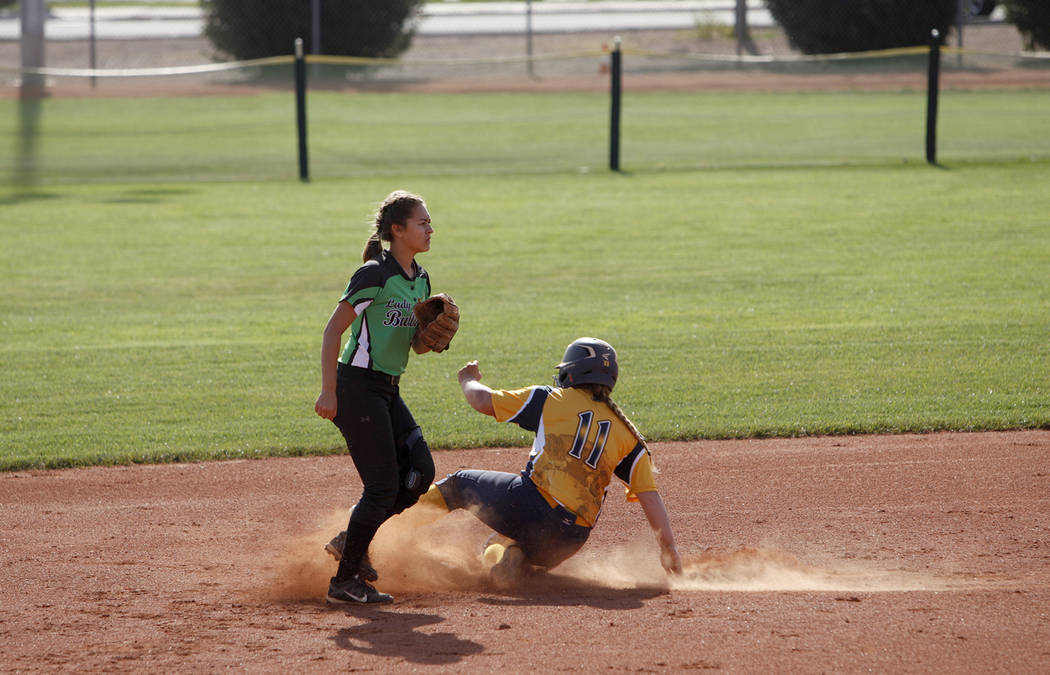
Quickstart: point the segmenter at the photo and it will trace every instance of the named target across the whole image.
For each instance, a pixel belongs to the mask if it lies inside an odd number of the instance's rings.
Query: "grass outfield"
[[[13,123],[0,129],[0,144],[12,149],[17,161],[0,164],[0,183],[10,183],[16,166],[23,164],[30,177],[46,184],[295,179],[298,174],[293,96],[287,92],[243,97],[106,98],[60,98],[32,101],[0,100],[0,117]],[[605,170],[608,164],[609,102],[608,94],[345,94],[311,91],[308,103],[310,163],[314,178],[390,175],[464,175]],[[627,93],[623,101],[621,167],[626,170],[843,165],[890,165],[925,162],[926,94],[919,92],[749,93]],[[938,156],[943,162],[1050,160],[1050,90],[944,92],[940,105]],[[20,128],[35,130],[34,142],[22,143]]]
[[[0,305],[4,338],[0,351],[0,469],[339,451],[343,441],[333,426],[314,415],[321,330],[359,257],[371,208],[387,191],[401,186],[425,195],[435,220],[434,249],[420,258],[440,291],[451,292],[463,309],[462,329],[449,353],[412,358],[402,390],[434,448],[528,443],[527,435],[470,411],[460,396],[454,373],[465,360],[479,358],[487,383],[505,387],[548,382],[565,344],[584,333],[608,339],[619,349],[622,375],[615,398],[653,439],[1044,427],[1050,425],[1050,292],[1046,283],[1050,256],[1050,163],[917,166],[684,171],[658,173],[452,176],[273,182],[130,184],[55,187],[3,204]]]

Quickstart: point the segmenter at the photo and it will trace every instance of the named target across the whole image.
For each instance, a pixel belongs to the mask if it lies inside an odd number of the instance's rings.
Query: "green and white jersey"
[[[411,346],[418,324],[412,310],[416,303],[430,296],[431,290],[429,276],[421,266],[413,262],[415,275],[412,280],[406,276],[400,265],[388,251],[384,250],[380,255],[368,261],[354,273],[341,300],[352,305],[357,316],[351,326],[351,334],[339,359],[341,363],[374,370],[398,377],[405,371]]]

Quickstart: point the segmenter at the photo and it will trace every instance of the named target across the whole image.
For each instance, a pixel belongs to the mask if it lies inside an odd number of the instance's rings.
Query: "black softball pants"
[[[576,515],[561,506],[551,507],[540,493],[531,479],[523,475],[496,471],[472,470],[460,470],[439,481],[437,487],[450,510],[469,509],[483,522],[497,532],[516,541],[531,564],[546,568],[554,567],[575,554],[587,541],[592,528],[576,525]]]
[[[377,530],[387,519],[414,504],[433,481],[435,470],[432,456],[418,426],[400,395],[396,378],[374,371],[340,364],[337,383],[337,414],[333,421],[345,438],[351,457],[363,483],[363,493],[353,510],[347,528],[347,541],[337,575],[340,579],[355,574]],[[415,479],[411,486],[405,482],[410,475]]]

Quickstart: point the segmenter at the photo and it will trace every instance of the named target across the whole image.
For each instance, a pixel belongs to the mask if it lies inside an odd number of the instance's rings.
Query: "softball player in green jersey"
[[[364,264],[356,270],[324,330],[321,354],[322,389],[314,408],[319,416],[332,420],[342,434],[363,484],[363,494],[351,510],[348,526],[325,547],[340,562],[326,597],[331,603],[365,603],[392,602],[391,596],[380,592],[368,583],[379,577],[367,558],[368,547],[382,522],[415,503],[434,479],[434,463],[426,441],[399,393],[399,380],[406,367],[410,348],[420,354],[429,350],[415,339],[417,324],[412,307],[431,295],[430,280],[425,270],[415,262],[415,255],[429,250],[433,227],[423,198],[398,190],[384,199],[375,216],[375,228],[362,253]],[[348,327],[351,333],[340,353],[340,343]],[[383,250],[381,241],[391,242],[388,250]]]
[[[617,477],[626,487],[626,499],[639,502],[659,544],[661,564],[670,573],[682,573],[682,563],[664,504],[656,487],[650,455],[641,434],[609,396],[619,374],[616,353],[611,344],[594,338],[581,338],[568,345],[552,386],[534,386],[512,390],[494,390],[481,383],[477,361],[468,362],[458,373],[465,400],[478,411],[537,434],[526,467],[520,474],[493,471],[461,470],[436,483],[418,503],[439,507],[435,513],[467,508],[496,532],[484,554],[493,581],[502,586],[516,579],[525,564],[551,569],[582,548],[599,516],[610,482]]]

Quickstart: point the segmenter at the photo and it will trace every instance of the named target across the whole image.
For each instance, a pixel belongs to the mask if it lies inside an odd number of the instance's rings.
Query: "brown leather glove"
[[[436,352],[441,352],[447,349],[450,342],[458,329],[459,323],[459,312],[458,307],[449,295],[442,293],[430,297],[418,303],[412,308],[418,322],[416,339],[423,345]]]

